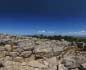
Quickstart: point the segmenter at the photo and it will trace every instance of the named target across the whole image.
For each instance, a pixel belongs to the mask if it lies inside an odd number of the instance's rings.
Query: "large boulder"
[[[26,58],[30,57],[32,55],[32,51],[25,51],[21,53],[20,56]]]
[[[14,58],[15,63],[16,62],[24,62],[24,61],[23,57],[18,57],[20,56]]]
[[[6,45],[5,46],[6,51],[7,51],[11,52],[12,50],[12,46],[8,44]]]
[[[10,52],[9,55],[10,56],[14,58],[20,55],[19,54],[18,52]]]
[[[28,64],[28,66],[35,68],[42,69],[48,69],[48,65],[47,62],[41,63],[38,61],[30,61]]]
[[[83,63],[82,65],[85,70],[86,68],[86,63]]]
[[[17,49],[13,49],[13,52],[17,52],[21,54],[23,52],[24,52],[23,48],[19,47],[15,48]]]

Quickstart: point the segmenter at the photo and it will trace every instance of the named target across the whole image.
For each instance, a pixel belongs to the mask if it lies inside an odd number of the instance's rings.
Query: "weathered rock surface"
[[[62,39],[61,41],[57,40],[53,40],[43,39],[28,37],[21,37],[11,36],[7,35],[7,36],[2,35],[0,38],[0,70],[86,70],[86,51],[80,51],[78,46],[76,49],[77,43],[76,46],[72,45],[71,44],[71,43],[66,41]],[[79,43],[78,45],[80,46]]]

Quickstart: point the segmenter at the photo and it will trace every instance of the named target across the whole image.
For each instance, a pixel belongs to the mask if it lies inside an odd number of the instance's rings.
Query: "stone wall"
[[[68,69],[73,70],[71,69],[76,70],[76,68],[81,67],[78,65],[83,65],[85,68],[86,58],[86,54],[83,54],[79,52],[78,53],[77,61],[78,61],[77,65],[76,66],[75,50],[76,50],[74,46],[69,45],[70,43],[66,41],[50,40],[45,39],[31,38],[32,37],[28,38],[24,38],[8,37],[4,37],[9,39],[1,39],[0,42],[0,70],[70,70]]]

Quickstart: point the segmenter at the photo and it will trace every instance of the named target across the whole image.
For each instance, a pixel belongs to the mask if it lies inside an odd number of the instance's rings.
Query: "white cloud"
[[[47,31],[43,30],[39,30],[38,33],[45,33]]]
[[[86,31],[84,30],[82,30],[81,33],[85,33]]]
[[[86,35],[86,31],[85,30],[81,30],[81,31],[69,32],[60,33],[63,35]],[[52,31],[44,30],[40,30],[36,32],[39,34],[53,34],[51,35],[56,34],[58,33],[54,31]]]
[[[68,32],[68,34],[73,35],[86,35],[86,31],[84,30],[80,30],[82,31],[72,32]]]
[[[74,32],[74,34],[80,33],[78,32]]]
[[[68,32],[68,34],[72,34],[72,32]]]
[[[52,34],[56,32],[51,31],[47,32],[51,34]]]
[[[40,30],[36,33],[48,34],[54,34],[56,32],[52,31],[48,31],[44,30]]]

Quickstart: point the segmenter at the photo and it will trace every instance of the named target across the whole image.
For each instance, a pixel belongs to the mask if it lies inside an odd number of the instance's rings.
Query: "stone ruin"
[[[3,37],[2,35],[3,39],[1,37],[0,44],[0,70],[86,70],[86,52],[84,51],[80,51],[79,52],[78,47],[77,47],[73,45],[68,45],[71,43],[69,42],[65,41],[61,40],[63,41],[53,40],[41,39],[37,38],[27,37],[23,38],[19,37],[18,38],[14,37],[13,38],[9,36],[8,37],[4,36]]]

